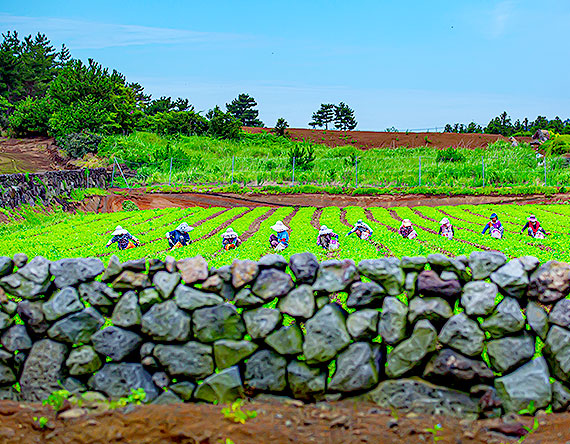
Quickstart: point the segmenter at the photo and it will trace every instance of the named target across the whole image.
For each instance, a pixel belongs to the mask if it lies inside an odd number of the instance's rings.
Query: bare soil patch
[[[37,137],[22,139],[0,137],[0,174],[9,174],[25,172],[41,172],[65,169],[67,162],[59,153],[54,139],[46,137]]]

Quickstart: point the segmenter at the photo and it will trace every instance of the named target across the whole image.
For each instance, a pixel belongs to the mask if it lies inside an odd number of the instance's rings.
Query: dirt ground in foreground
[[[344,402],[312,404],[305,405],[297,401],[281,402],[274,400],[264,400],[245,404],[242,409],[257,412],[257,416],[244,424],[234,423],[221,413],[222,406],[203,404],[191,404],[131,406],[116,410],[84,414],[77,408],[56,415],[52,408],[34,404],[20,404],[10,401],[0,401],[0,444],[72,443],[91,444],[108,443],[157,444],[161,443],[208,444],[226,443],[227,438],[236,444],[323,443],[396,443],[483,444],[515,443],[526,431],[523,426],[532,427],[533,417],[513,417],[505,420],[491,419],[474,422],[436,416],[423,416],[411,413],[398,415],[379,408],[373,404]],[[525,443],[564,444],[570,441],[570,413],[538,416],[538,428],[524,439]],[[438,424],[442,425],[434,441],[431,429]],[[42,430],[36,418],[48,418],[47,424]]]
[[[202,207],[222,207],[226,208],[263,206],[272,207],[288,206],[315,207],[335,206],[339,207],[358,206],[366,208],[370,207],[419,206],[431,206],[473,204],[510,204],[514,203],[525,204],[570,200],[570,194],[561,194],[549,199],[541,195],[507,196],[447,196],[413,195],[358,196],[319,194],[289,194],[274,195],[250,194],[244,195],[227,193],[213,194],[185,193],[145,193],[143,189],[134,189],[127,193],[123,190],[119,190],[125,194],[114,194],[103,197],[92,197],[83,202],[81,208],[86,211],[105,212],[121,211],[123,202],[130,199],[141,209],[159,209],[176,207],[185,208],[197,206]]]
[[[483,134],[468,134],[425,132],[389,132],[355,131],[318,130],[293,128],[287,130],[292,140],[304,140],[327,145],[333,147],[351,145],[358,148],[365,149],[375,148],[416,147],[427,146],[437,148],[459,147],[466,148],[486,148],[489,143],[493,143],[499,140],[509,140],[501,135]],[[244,131],[251,133],[271,132],[271,128],[263,128],[243,127]],[[518,142],[530,142],[531,137],[517,137]]]

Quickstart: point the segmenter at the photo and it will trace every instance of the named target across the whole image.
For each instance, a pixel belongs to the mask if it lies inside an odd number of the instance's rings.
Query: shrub
[[[112,132],[116,125],[113,121],[103,102],[95,99],[89,98],[90,99],[74,102],[69,105],[62,105],[55,111],[49,120],[49,133],[57,139],[69,134],[88,131],[106,134]]]
[[[449,148],[439,151],[436,158],[437,162],[460,162],[465,161],[465,157],[457,148],[449,147]]]
[[[133,201],[129,200],[125,200],[122,204],[122,209],[125,211],[138,211],[139,209],[135,203]]]
[[[58,144],[70,157],[75,159],[83,157],[86,153],[97,153],[99,145],[102,140],[102,136],[91,132],[82,132],[78,133],[72,133],[65,135],[58,139]]]
[[[546,142],[541,146],[545,151],[547,155],[561,155],[570,153],[570,135],[557,135]]]
[[[27,97],[26,99],[18,103],[13,113],[9,118],[9,124],[16,136],[39,135],[48,135],[48,124],[51,114],[51,106],[49,98],[37,98]]]
[[[286,136],[287,132],[286,131],[289,126],[287,122],[284,118],[279,118],[276,123],[274,128],[272,132],[273,132],[277,135],[282,137]]]
[[[294,158],[295,168],[303,171],[313,169],[313,163],[316,158],[314,152],[314,148],[311,146],[303,146],[297,144],[289,149],[289,162],[292,167]]]
[[[139,129],[148,130],[158,134],[167,135],[181,134],[186,135],[204,135],[208,129],[208,123],[206,119],[193,111],[170,111],[166,112],[160,112],[145,118],[139,122]]]
[[[240,137],[241,129],[241,122],[228,113],[221,112],[221,108],[217,107],[208,112],[209,123],[208,134],[213,137],[224,139],[237,139]]]

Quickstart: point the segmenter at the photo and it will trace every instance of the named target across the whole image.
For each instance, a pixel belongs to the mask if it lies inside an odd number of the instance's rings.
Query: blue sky
[[[164,95],[189,98],[198,111],[229,102],[241,92],[252,94],[259,104],[260,118],[270,126],[282,116],[294,127],[305,127],[319,104],[345,102],[354,109],[361,130],[382,130],[394,126],[401,130],[441,126],[446,123],[475,121],[484,124],[505,109],[514,119],[539,115],[570,117],[570,49],[568,31],[570,20],[570,0],[492,0],[324,1],[164,1],[44,1],[4,2],[0,7],[0,30],[15,29],[23,35],[42,31],[56,44],[66,43],[75,58],[92,58],[125,74],[129,81],[140,82],[153,97]]]

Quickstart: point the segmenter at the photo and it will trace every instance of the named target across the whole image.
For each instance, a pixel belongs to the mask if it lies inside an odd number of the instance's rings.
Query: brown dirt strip
[[[394,256],[390,249],[381,243],[369,238],[365,240],[372,245],[376,250],[379,253],[389,257],[393,257]],[[346,215],[347,211],[345,207],[340,210],[340,220],[342,224],[352,229],[354,226],[346,219]]]
[[[292,230],[292,228],[288,226],[295,215],[296,215],[300,208],[299,206],[296,206],[292,212],[283,219],[283,223],[287,226]]]
[[[314,213],[311,219],[311,224],[316,230],[320,230],[320,218],[323,211],[323,208],[317,208]]]

